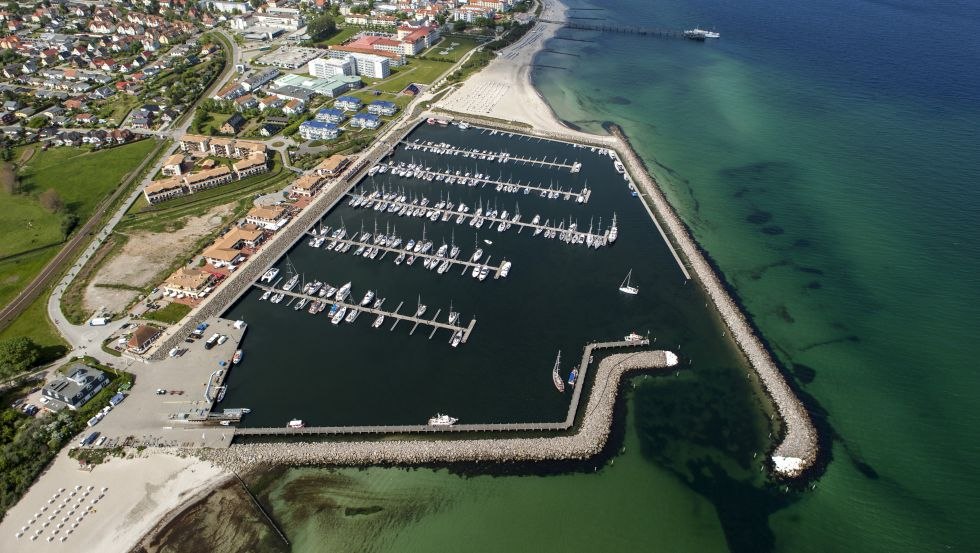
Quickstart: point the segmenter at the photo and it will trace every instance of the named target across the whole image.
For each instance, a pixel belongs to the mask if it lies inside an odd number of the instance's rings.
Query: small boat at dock
[[[438,413],[434,416],[428,420],[428,425],[433,426],[450,426],[454,424],[458,421],[458,418],[455,418],[448,415]]]
[[[232,364],[236,365],[240,363],[243,357],[243,351],[239,348],[234,354],[232,360]]]
[[[553,369],[552,373],[553,383],[556,388],[559,392],[565,392],[565,384],[559,373],[560,365],[560,350],[559,350]]]
[[[300,419],[291,419],[287,424],[287,428],[304,428],[305,426],[304,422]]]

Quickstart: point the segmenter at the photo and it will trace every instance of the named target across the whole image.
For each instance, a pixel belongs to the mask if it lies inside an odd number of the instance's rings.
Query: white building
[[[213,0],[208,2],[213,9],[223,13],[239,13],[246,14],[252,12],[253,10],[252,6],[247,2],[219,0]]]
[[[293,31],[297,30],[305,24],[303,18],[298,9],[288,8],[270,8],[264,13],[256,14],[253,18],[257,26],[288,30]]]
[[[390,64],[389,59],[378,55],[358,53],[352,53],[351,55],[356,65],[356,71],[358,75],[366,76],[372,78],[387,78],[390,74]]]
[[[327,78],[339,75],[353,76],[357,74],[356,70],[355,61],[351,55],[344,58],[320,58],[312,60],[308,64],[308,73],[313,76],[321,78]]]

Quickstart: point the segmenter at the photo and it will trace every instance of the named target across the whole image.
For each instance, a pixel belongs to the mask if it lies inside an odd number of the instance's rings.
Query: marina
[[[377,260],[382,261],[389,252],[395,254],[394,263],[400,266],[404,262],[408,267],[414,264],[413,258],[424,260],[420,265],[426,269],[433,270],[438,274],[445,274],[451,267],[462,266],[464,270],[461,275],[471,274],[475,278],[482,281],[492,272],[494,279],[506,277],[513,265],[504,259],[499,265],[489,265],[489,255],[482,264],[478,262],[482,255],[478,256],[474,253],[468,259],[455,257],[449,254],[448,248],[441,253],[426,253],[407,246],[403,248],[393,245],[387,245],[381,242],[364,241],[337,237],[330,240],[335,246],[329,250],[345,253],[354,248],[353,254],[357,256],[356,252],[361,251],[361,256],[373,259],[377,258],[377,253],[372,251],[384,252]],[[422,240],[417,243],[412,239],[407,244],[421,244]]]
[[[467,326],[461,326],[448,322],[437,321],[440,312],[437,311],[431,319],[423,318],[422,312],[418,311],[414,314],[407,314],[399,312],[404,303],[400,303],[394,311],[387,311],[367,305],[341,300],[325,300],[319,296],[273,288],[265,285],[255,284],[256,287],[266,292],[277,293],[289,297],[293,300],[299,300],[298,305],[304,305],[324,301],[337,306],[341,319],[344,312],[354,314],[362,312],[381,317],[389,318],[395,321],[390,330],[394,330],[396,324],[400,321],[407,321],[414,325],[409,334],[413,334],[419,325],[432,327],[433,331],[429,336],[430,340],[434,335],[436,330],[443,329],[451,333],[450,342],[459,335],[459,343],[466,343],[476,324],[476,318],[471,319]],[[347,322],[353,322],[357,318],[348,315]],[[333,318],[331,322],[338,324],[340,318]]]
[[[427,207],[416,200],[412,203],[396,199],[384,200],[377,198],[374,193],[370,195],[351,193],[351,207],[371,209],[376,205],[385,206],[381,211],[392,210],[391,213],[406,214],[411,210],[420,217],[429,214],[429,220],[447,222],[451,220],[458,224],[466,223],[475,228],[481,228],[485,223],[489,223],[488,230],[503,232],[516,225],[518,234],[524,229],[530,229],[535,237],[541,234],[543,238],[557,239],[566,243],[583,245],[597,249],[612,244],[618,236],[619,232],[615,222],[615,214],[612,218],[613,222],[609,229],[593,231],[590,224],[590,231],[579,230],[578,223],[569,216],[567,228],[563,220],[557,225],[550,224],[550,218],[543,224],[539,222],[541,216],[536,214],[530,221],[522,221],[520,213],[516,213],[513,217],[506,217],[507,211],[500,212],[495,209],[484,212],[483,207],[477,207],[474,212],[466,204],[461,204],[454,210],[444,207]]]
[[[579,204],[587,203],[591,195],[591,189],[585,186],[577,192],[570,188],[566,190],[560,185],[551,185],[547,188],[540,184],[536,185],[519,181],[495,179],[490,178],[489,174],[479,173],[475,168],[473,172],[461,170],[452,171],[448,168],[442,171],[428,167],[417,166],[413,163],[395,166],[389,170],[401,169],[401,173],[393,173],[394,176],[440,182],[449,185],[459,184],[460,186],[477,187],[484,189],[489,185],[497,192],[532,194],[532,192],[549,199],[557,199],[572,200]],[[384,165],[377,165],[380,171]]]
[[[484,160],[494,162],[539,166],[556,169],[563,169],[573,173],[581,171],[582,166],[581,162],[568,163],[567,159],[559,162],[556,156],[550,161],[544,157],[536,158],[516,156],[502,150],[498,151],[483,150],[476,148],[467,149],[444,142],[438,143],[415,141],[411,142],[403,140],[399,143],[406,149],[449,156],[459,156],[465,158]],[[489,128],[490,132],[496,133],[496,131]]]
[[[475,424],[559,423],[567,414],[572,395],[556,393],[550,373],[558,350],[573,352],[600,336],[622,336],[633,328],[673,344],[677,302],[697,292],[675,269],[669,247],[659,239],[641,202],[632,196],[607,149],[489,130],[421,125],[408,138],[469,145],[485,151],[509,151],[531,159],[576,159],[582,162],[581,172],[556,178],[554,167],[503,163],[502,182],[564,182],[564,189],[582,190],[586,183],[610,183],[590,190],[589,202],[558,203],[537,193],[506,193],[491,186],[457,186],[448,190],[442,182],[409,177],[390,188],[384,174],[366,175],[349,190],[330,190],[339,196],[324,216],[306,223],[285,256],[259,268],[255,280],[271,269],[280,269],[270,284],[278,288],[300,273],[293,295],[312,278],[328,276],[334,287],[348,281],[388,297],[382,309],[405,317],[360,312],[352,324],[343,323],[359,296],[345,301],[348,312],[333,326],[325,315],[296,314],[299,301],[307,311],[317,300],[287,295],[276,305],[269,289],[251,286],[224,315],[252,322],[242,362],[227,383],[225,403],[252,407],[243,426],[282,428],[291,417],[303,421],[305,428],[421,425],[437,412],[460,419],[452,428]],[[447,323],[447,308],[479,318],[480,335],[468,334],[466,347],[452,348],[452,331],[428,324],[433,319]],[[398,147],[385,166],[439,166],[439,155]],[[461,249],[451,269],[472,278],[440,278],[431,264],[442,244]],[[586,244],[591,235],[592,248],[540,247],[520,234]],[[644,295],[626,298],[617,289],[629,267]],[[592,383],[581,371],[573,378],[566,366],[560,375],[568,388]],[[395,261],[407,265],[410,239],[417,266],[430,260],[430,270],[402,270]],[[487,283],[473,277],[473,269],[487,264]],[[422,257],[413,250],[419,241],[433,243]],[[419,294],[429,306],[423,314],[416,315]],[[471,210],[455,225],[460,202]],[[483,228],[477,226],[472,215],[482,207]],[[366,174],[380,163],[369,161],[362,165]],[[361,247],[360,261],[351,259]],[[332,234],[343,228],[343,238]]]

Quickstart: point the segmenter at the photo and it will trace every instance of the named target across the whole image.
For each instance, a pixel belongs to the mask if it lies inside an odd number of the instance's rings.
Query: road
[[[104,326],[94,327],[86,325],[74,325],[65,317],[60,307],[63,293],[81,269],[101,246],[132,205],[140,196],[144,187],[151,182],[153,177],[162,166],[163,162],[179,148],[179,141],[186,133],[193,119],[192,115],[198,103],[209,97],[234,75],[234,66],[241,60],[241,51],[231,35],[223,30],[218,30],[226,39],[232,50],[231,58],[222,72],[212,85],[185,114],[177,126],[166,134],[174,141],[158,158],[157,163],[148,171],[138,186],[133,188],[129,195],[94,237],[85,250],[75,261],[55,287],[48,301],[47,312],[59,331],[72,348],[77,349],[102,361],[118,362],[118,358],[101,351],[101,342],[125,323],[127,319],[121,319]],[[101,218],[100,214],[89,221],[92,226]],[[80,232],[76,237],[83,237],[87,235]],[[120,187],[120,191],[127,187]]]

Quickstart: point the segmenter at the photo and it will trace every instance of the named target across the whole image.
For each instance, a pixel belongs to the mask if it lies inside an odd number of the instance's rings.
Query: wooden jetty
[[[449,426],[415,425],[345,426],[330,426],[295,428],[282,427],[270,428],[236,428],[235,436],[250,435],[256,436],[327,435],[390,434],[438,434],[477,432],[552,431],[568,430],[574,426],[581,398],[587,368],[591,364],[594,350],[630,347],[644,347],[650,344],[648,339],[632,341],[622,341],[591,343],[585,346],[572,399],[564,421],[550,422],[526,423],[457,424]]]
[[[569,231],[559,227],[501,218],[497,217],[489,217],[485,215],[478,216],[485,221],[508,224],[521,228],[540,229],[544,237],[543,231],[554,231],[558,236]],[[399,202],[395,200],[386,201],[366,195],[352,193],[347,194],[353,198],[364,199],[366,203],[359,207],[369,208],[376,202],[383,202],[391,206],[405,207],[412,209],[422,207],[408,202]],[[427,206],[421,209],[435,212],[440,214],[439,220],[441,221],[441,215],[448,212],[451,216],[450,220],[462,216],[464,221],[478,217],[475,212],[463,213],[456,210]],[[576,230],[573,237],[581,237],[582,241],[576,242],[583,245],[587,244],[586,239],[592,235],[594,245],[595,240],[599,240],[600,245],[608,245],[609,230],[606,230],[599,234]]]
[[[523,190],[527,193],[533,192],[544,193],[558,193],[557,198],[562,198],[568,200],[574,200],[578,203],[587,203],[591,196],[591,189],[584,187],[580,192],[567,191],[551,187],[547,188],[529,183],[516,182],[493,179],[488,176],[482,177],[459,175],[447,171],[443,172],[437,171],[423,171],[423,175],[431,175],[435,177],[445,177],[440,182],[447,184],[445,178],[461,179],[481,185],[499,186],[503,191],[514,192]]]
[[[488,161],[497,161],[503,163],[515,163],[560,169],[566,169],[573,173],[579,172],[582,166],[580,162],[567,163],[567,159],[559,162],[556,156],[552,161],[545,158],[531,158],[511,155],[505,152],[491,153],[487,154],[476,149],[467,149],[447,143],[437,144],[430,144],[403,140],[399,142],[409,150],[419,149],[424,152],[443,155],[460,156]]]
[[[365,249],[372,248],[376,248],[384,252],[390,252],[398,254],[404,253],[407,256],[414,256],[421,259],[428,259],[436,261],[440,264],[444,261],[450,262],[450,269],[454,265],[458,265],[470,268],[478,267],[482,268],[486,264],[477,262],[472,262],[468,260],[455,259],[448,256],[440,257],[434,254],[428,254],[418,253],[402,248],[395,248],[373,243],[369,241],[365,242],[349,239],[338,239],[327,236],[327,242],[336,240],[337,244],[351,245],[353,247],[364,246]],[[500,277],[503,266],[503,261],[501,264],[496,266],[491,266],[487,265],[492,272],[495,279]],[[310,236],[319,236],[310,231]]]
[[[383,315],[387,318],[393,318],[397,321],[404,320],[417,325],[431,326],[435,329],[445,329],[453,333],[462,332],[461,343],[466,343],[476,324],[476,318],[471,319],[470,323],[465,327],[429,319],[399,313],[395,311],[387,311],[344,301],[337,301],[297,292],[275,289],[268,286],[255,283],[254,286],[260,289],[274,293],[281,293],[297,299],[304,298],[310,301],[324,301],[330,304],[337,304],[344,307],[375,315]]]

